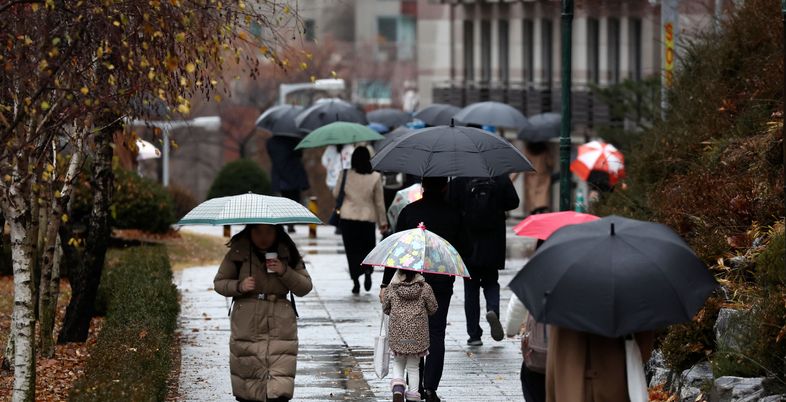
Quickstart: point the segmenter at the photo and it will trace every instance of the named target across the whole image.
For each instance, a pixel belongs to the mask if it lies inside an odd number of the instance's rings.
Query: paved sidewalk
[[[300,349],[294,401],[321,400],[380,401],[389,400],[389,378],[378,380],[373,369],[372,342],[378,331],[381,309],[377,296],[381,272],[375,273],[373,290],[354,297],[350,292],[351,287],[340,237],[333,235],[332,227],[320,227],[318,240],[307,239],[305,227],[300,227],[295,239],[304,255],[314,283],[314,292],[298,300]],[[181,328],[183,339],[180,386],[180,393],[184,401],[232,401],[228,364],[229,321],[227,315],[228,301],[212,290],[212,279],[217,267],[195,267],[176,272],[175,281],[182,294]],[[518,376],[521,362],[517,339],[493,342],[484,323],[484,347],[467,347],[463,300],[463,287],[460,279],[456,281],[448,319],[445,372],[438,392],[446,402],[466,400],[469,395],[491,401],[522,401]],[[521,257],[508,260],[508,269],[500,272],[503,316],[510,292],[504,287],[523,263]],[[527,246],[526,241],[510,236],[509,245],[512,254],[520,254]],[[185,229],[201,233],[221,235],[220,228],[196,227]]]

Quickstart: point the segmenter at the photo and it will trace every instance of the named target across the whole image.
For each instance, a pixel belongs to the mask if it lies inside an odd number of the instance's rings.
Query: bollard
[[[231,225],[224,225],[223,228],[223,236],[226,238],[230,238],[231,236]]]
[[[317,197],[311,196],[308,200],[308,208],[314,215],[318,215],[318,210]],[[317,238],[317,224],[309,224],[309,238],[313,239]]]

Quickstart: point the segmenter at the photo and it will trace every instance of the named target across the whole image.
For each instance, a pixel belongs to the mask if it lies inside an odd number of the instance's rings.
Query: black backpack
[[[482,229],[494,227],[497,210],[497,206],[495,190],[495,181],[491,178],[473,178],[467,185],[462,211],[464,220],[469,228]]]

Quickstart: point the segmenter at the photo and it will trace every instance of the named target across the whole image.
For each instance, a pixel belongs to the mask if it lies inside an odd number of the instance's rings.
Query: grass
[[[226,243],[227,239],[213,236],[203,235],[180,231],[180,238],[169,239],[165,241],[169,254],[172,269],[177,270],[194,266],[217,265],[222,259],[227,251]]]

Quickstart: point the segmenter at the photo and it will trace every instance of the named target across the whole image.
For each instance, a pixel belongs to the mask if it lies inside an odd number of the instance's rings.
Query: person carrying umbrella
[[[301,191],[308,190],[309,186],[308,177],[302,162],[303,150],[294,150],[301,139],[292,137],[274,135],[267,142],[267,151],[271,160],[271,188],[274,193],[280,194],[284,197],[299,203],[302,201],[301,196]],[[293,234],[295,228],[290,224],[288,227],[288,232]]]

